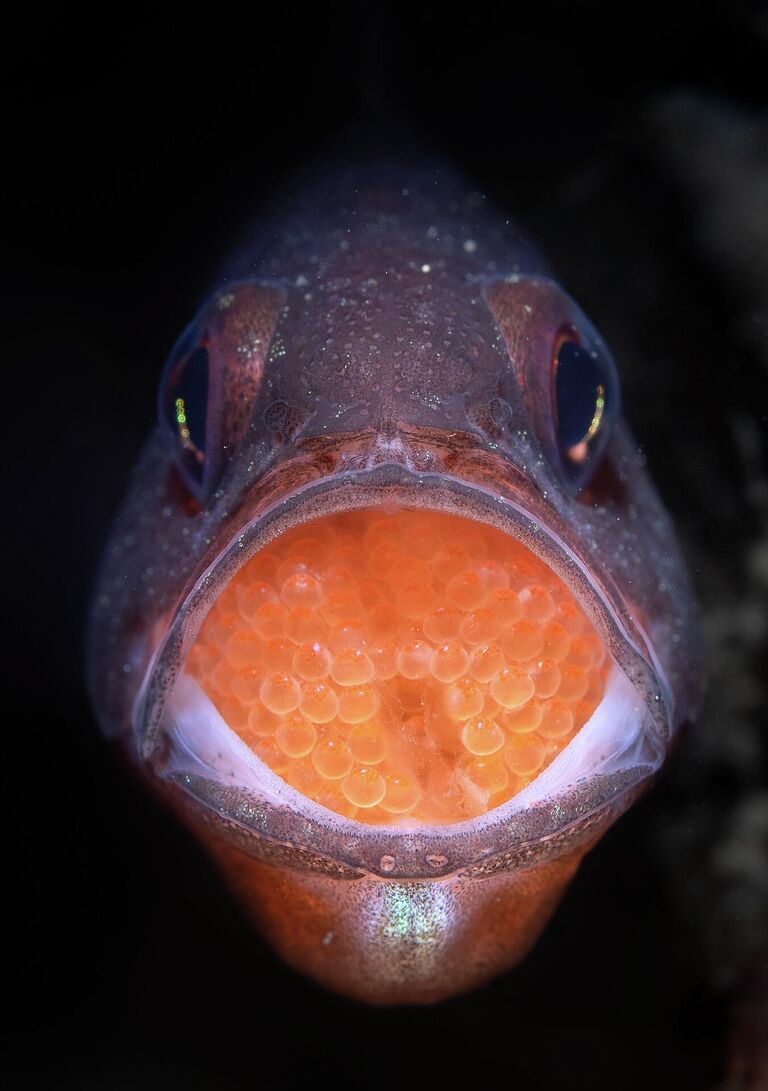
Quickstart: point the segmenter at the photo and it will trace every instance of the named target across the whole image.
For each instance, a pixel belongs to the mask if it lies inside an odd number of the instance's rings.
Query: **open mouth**
[[[510,801],[526,802],[558,791],[616,762],[656,764],[641,695],[616,664],[567,584],[522,542],[489,525],[446,512],[400,507],[336,512],[288,529],[241,566],[218,596],[199,631],[167,702],[165,722],[177,769],[203,769],[279,803],[295,793],[338,816],[369,824],[409,829],[450,825],[478,818]]]

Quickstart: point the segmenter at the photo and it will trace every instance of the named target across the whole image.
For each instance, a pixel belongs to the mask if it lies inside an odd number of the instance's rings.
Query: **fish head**
[[[459,183],[428,175],[415,183],[316,186],[212,295],[174,347],[160,381],[158,416],[107,549],[92,614],[90,684],[102,728],[125,746],[143,776],[197,832],[263,933],[289,963],[331,988],[371,1003],[432,1002],[477,986],[521,960],[544,927],[584,854],[650,782],[698,700],[700,673],[695,607],[674,531],[622,415],[617,367],[597,330],[515,231]]]

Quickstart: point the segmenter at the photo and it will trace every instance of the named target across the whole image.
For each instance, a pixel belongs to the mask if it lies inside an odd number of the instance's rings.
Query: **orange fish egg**
[[[555,700],[547,703],[541,710],[540,725],[538,729],[540,735],[547,740],[561,739],[572,732],[575,720],[573,708],[561,700]],[[588,718],[585,711],[583,722]]]
[[[430,668],[432,675],[440,682],[448,683],[454,681],[463,675],[469,666],[470,658],[464,646],[458,643],[454,642],[440,645],[435,651],[431,659]]]
[[[534,585],[523,589],[518,596],[525,617],[540,623],[550,620],[555,614],[556,606],[551,594],[543,587]]]
[[[530,776],[540,769],[544,761],[546,751],[544,744],[537,734],[533,733],[518,735],[511,735],[505,750],[505,759],[510,770],[518,776]]]
[[[470,656],[469,671],[473,678],[482,683],[489,683],[505,666],[505,658],[499,645],[495,643],[481,644],[473,647]]]
[[[251,621],[260,607],[266,603],[275,603],[279,601],[278,595],[273,585],[262,580],[251,580],[247,581],[241,580],[237,588],[235,599],[239,613],[244,620]]]
[[[495,753],[502,748],[506,740],[505,733],[494,720],[479,718],[467,721],[461,732],[462,743],[469,752],[477,756],[485,756]]]
[[[509,785],[509,774],[502,761],[495,758],[477,757],[467,763],[465,767],[465,773],[478,788],[490,795],[494,795],[503,791]]]
[[[480,606],[486,598],[487,592],[484,584],[479,575],[471,570],[466,570],[453,577],[447,584],[445,592],[448,602],[455,607],[463,611],[471,611]]]
[[[499,587],[491,591],[486,601],[489,608],[493,613],[500,627],[505,628],[521,619],[523,613],[519,598],[515,591],[507,587]]]
[[[360,722],[350,730],[347,736],[347,744],[355,761],[367,765],[375,765],[382,761],[387,753],[387,731],[384,725],[376,721]]]
[[[408,642],[400,648],[397,658],[397,666],[403,677],[413,680],[426,678],[430,673],[433,651],[431,645],[421,640],[416,639]]]
[[[344,741],[339,736],[329,735],[319,741],[312,752],[312,762],[315,769],[323,778],[336,780],[346,776],[350,771],[353,765],[353,755]]]
[[[261,642],[254,633],[239,628],[227,638],[222,650],[224,658],[233,668],[245,667],[257,660],[260,654]]]
[[[295,649],[292,660],[292,667],[296,674],[304,681],[318,681],[324,678],[329,674],[332,660],[330,651],[320,643],[315,642],[306,644]]]
[[[526,669],[533,682],[536,696],[545,699],[553,696],[558,690],[561,680],[561,673],[559,667],[552,659],[537,659],[528,664]]]
[[[529,660],[541,654],[544,643],[544,635],[540,626],[535,621],[524,619],[512,625],[506,633],[502,641],[502,647],[506,655],[513,660]]]
[[[506,710],[503,716],[503,723],[507,730],[518,733],[525,733],[537,730],[542,721],[544,710],[544,704],[534,698],[517,708]]]
[[[265,643],[260,653],[262,665],[269,671],[291,671],[295,652],[293,641],[280,638],[273,638]]]
[[[503,668],[492,680],[490,686],[491,695],[499,704],[508,709],[512,709],[524,704],[534,694],[534,684],[528,673],[521,668],[514,666]]]
[[[322,639],[327,628],[317,611],[305,606],[294,606],[288,613],[285,623],[285,635],[292,643],[301,643]]]
[[[377,690],[369,685],[362,685],[342,688],[339,692],[338,703],[338,716],[344,723],[357,724],[368,720],[376,714],[379,708],[380,700]]]
[[[330,669],[331,676],[336,683],[343,686],[353,686],[370,681],[374,677],[375,671],[374,663],[361,647],[344,647],[333,656]]]
[[[317,730],[315,725],[300,716],[293,716],[281,722],[275,733],[275,739],[282,753],[291,758],[302,758],[311,752],[317,740]]]
[[[262,675],[260,671],[252,668],[246,668],[231,676],[229,683],[229,689],[234,697],[246,705],[252,704],[259,699],[262,680]]]
[[[302,607],[310,609],[316,609],[323,600],[323,591],[321,583],[307,572],[297,572],[286,579],[280,591],[280,599],[287,608]]]
[[[437,594],[432,587],[425,583],[418,582],[405,585],[397,596],[396,607],[402,617],[411,620],[421,620],[436,608],[438,601]]]
[[[501,626],[493,609],[480,607],[465,615],[461,623],[459,632],[463,640],[469,645],[483,644],[495,640],[501,632]]]
[[[302,689],[298,706],[302,714],[309,720],[315,723],[327,723],[334,719],[338,711],[339,701],[336,693],[332,687],[323,682],[306,683]]]
[[[462,547],[458,545],[446,545],[437,552],[432,561],[432,567],[435,577],[442,582],[447,582],[460,573],[470,568],[472,559],[469,553]]]
[[[386,792],[386,782],[381,774],[373,768],[368,766],[360,766],[348,774],[342,781],[342,791],[349,803],[361,808],[370,808],[375,806],[383,800]]]
[[[301,693],[298,683],[291,675],[284,673],[272,673],[265,678],[260,687],[259,696],[262,703],[267,709],[277,715],[283,715],[293,711],[298,706]]]
[[[373,665],[375,677],[381,680],[388,680],[392,678],[398,673],[397,663],[398,647],[393,641],[380,641],[369,645],[367,651]]]
[[[447,714],[453,719],[461,722],[479,714],[484,704],[484,695],[478,684],[472,678],[463,678],[448,686],[444,692],[444,704]]]
[[[571,639],[565,627],[559,622],[553,621],[545,626],[543,630],[543,644],[542,653],[548,658],[558,662],[564,659],[568,654],[570,647]]]
[[[394,815],[407,813],[415,808],[419,801],[421,793],[416,782],[405,775],[392,773],[385,777],[385,793],[380,803],[382,809]]]
[[[439,605],[425,616],[422,622],[422,627],[425,635],[429,640],[439,643],[452,640],[458,636],[462,618],[461,612],[452,606],[446,605]]]
[[[269,710],[260,702],[256,702],[249,707],[237,702],[247,710],[247,720],[248,734],[252,733],[257,736],[265,738],[274,738],[281,719]]]
[[[260,605],[253,616],[253,626],[259,636],[265,640],[283,635],[285,628],[288,612],[283,605],[278,602],[267,602]]]

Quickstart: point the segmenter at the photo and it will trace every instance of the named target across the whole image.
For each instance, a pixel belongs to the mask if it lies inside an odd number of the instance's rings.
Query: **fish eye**
[[[569,328],[560,333],[556,341],[553,359],[553,408],[555,435],[561,469],[570,487],[577,493],[583,489],[604,454],[613,421],[617,415],[619,406],[619,384],[615,366],[608,353],[599,348],[583,346],[575,330]]]
[[[189,328],[181,337],[171,353],[164,370],[159,389],[159,416],[176,458],[177,464],[188,487],[199,497],[205,479],[208,423],[209,383],[209,355],[207,346],[198,339],[194,328]]]

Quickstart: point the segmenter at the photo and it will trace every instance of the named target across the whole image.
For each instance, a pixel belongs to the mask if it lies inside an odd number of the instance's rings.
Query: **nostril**
[[[455,515],[404,508],[387,514],[372,509],[331,515],[285,533],[244,565],[219,597],[200,630],[184,670],[243,743],[287,783],[322,806],[364,822],[385,825],[453,823],[480,815],[516,795],[558,755],[589,719],[602,698],[610,665],[601,641],[566,585],[522,544],[497,530]]]

